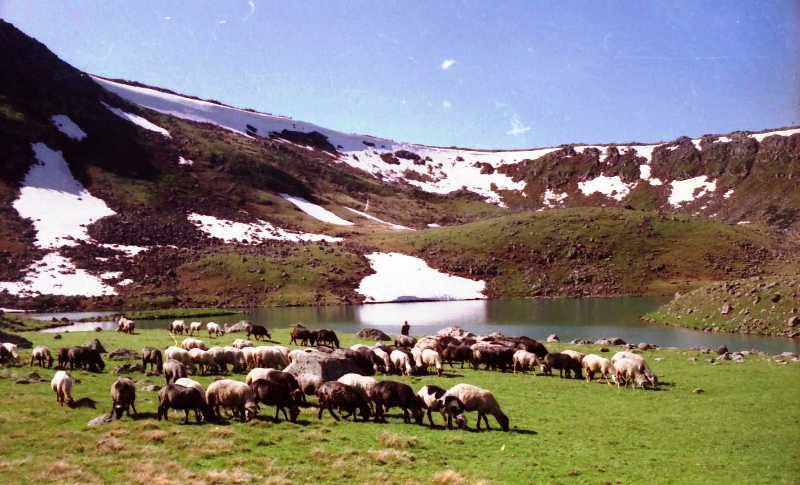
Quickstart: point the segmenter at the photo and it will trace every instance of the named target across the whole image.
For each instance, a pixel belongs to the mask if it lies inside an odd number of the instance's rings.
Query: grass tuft
[[[379,434],[378,440],[380,444],[387,448],[392,448],[407,449],[415,447],[417,444],[417,440],[416,436],[411,436],[400,434],[384,431]]]

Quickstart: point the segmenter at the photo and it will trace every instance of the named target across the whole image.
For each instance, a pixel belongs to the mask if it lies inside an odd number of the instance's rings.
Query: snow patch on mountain
[[[70,138],[80,141],[87,137],[87,134],[71,119],[67,115],[59,114],[51,116],[51,120],[58,130]]]
[[[700,176],[683,180],[675,180],[670,182],[671,190],[668,201],[673,207],[677,207],[686,202],[690,202],[696,199],[716,190],[716,180],[709,180],[705,174]]]
[[[305,213],[321,221],[332,224],[339,225],[353,225],[353,223],[344,219],[316,204],[312,203],[301,197],[288,195],[290,194],[282,193],[279,195],[297,207]]]
[[[484,281],[476,281],[440,272],[432,268],[423,259],[398,253],[387,253],[375,252],[366,255],[375,274],[363,278],[356,291],[365,296],[367,302],[387,302],[433,300],[464,300],[485,298],[483,292],[486,286]]]
[[[179,156],[178,164],[181,166],[192,166],[194,163],[194,161],[187,159],[181,156]]]
[[[72,261],[57,252],[47,253],[40,261],[35,262],[28,267],[22,280],[17,282],[0,282],[0,291],[6,290],[13,295],[25,297],[40,294],[71,296],[94,296],[113,295],[117,293],[114,288],[104,283],[102,279],[88,273],[84,270],[75,267]]]
[[[762,133],[754,133],[749,136],[753,138],[760,142],[770,136],[790,136],[797,133],[800,133],[800,128],[793,128],[791,129],[779,130]]]
[[[74,177],[61,152],[52,149],[42,142],[31,145],[37,162],[33,164],[23,180],[19,197],[13,202],[13,206],[22,217],[31,219],[37,232],[36,245],[41,248],[52,249],[64,246],[74,246],[79,240],[90,240],[85,227],[103,217],[116,214],[102,200],[91,195]]]
[[[565,192],[560,192],[562,193],[555,192],[548,188],[543,195],[542,203],[547,207],[552,208],[557,207],[567,198],[568,194]]]
[[[341,242],[342,238],[323,235],[290,231],[277,227],[268,222],[261,220],[255,223],[242,223],[200,214],[193,213],[188,216],[189,221],[196,225],[200,230],[211,236],[227,242],[235,242],[239,241],[252,244],[256,244],[268,240],[276,240],[296,242],[305,241],[312,241]]]
[[[344,207],[348,210],[360,216],[368,219],[388,226],[396,230],[414,230],[414,229],[401,225],[388,222],[364,212],[352,208]]]
[[[170,133],[165,129],[138,115],[126,112],[118,108],[113,107],[103,102],[102,104],[110,111],[117,116],[130,122],[144,129],[158,133],[166,137],[171,138]]]
[[[589,196],[595,193],[600,193],[615,200],[620,201],[627,196],[630,191],[631,187],[623,182],[620,176],[616,176],[610,177],[601,175],[593,179],[578,183],[579,189],[584,195]]]

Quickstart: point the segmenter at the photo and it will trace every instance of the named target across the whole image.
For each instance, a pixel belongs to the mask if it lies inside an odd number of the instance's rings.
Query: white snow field
[[[91,195],[73,176],[61,152],[52,149],[43,143],[36,143],[32,145],[37,162],[31,166],[22,183],[19,197],[13,202],[13,206],[22,217],[31,219],[37,232],[36,245],[41,248],[48,249],[75,245],[78,240],[90,240],[85,227],[103,217],[115,214],[102,200]]]
[[[467,300],[484,298],[485,282],[472,280],[439,272],[431,267],[422,259],[398,253],[386,253],[374,252],[366,255],[375,273],[363,278],[356,291],[366,297],[366,302],[387,302],[433,300]]]
[[[126,112],[118,108],[113,107],[103,102],[102,104],[110,111],[119,117],[128,121],[144,129],[158,133],[166,137],[171,138],[170,133],[165,129],[138,115]]]
[[[620,176],[609,177],[601,175],[593,179],[578,183],[578,188],[583,194],[588,196],[598,192],[606,196],[614,199],[620,201],[628,195],[633,184],[626,184],[622,181]]]
[[[334,242],[341,242],[342,238],[317,234],[289,231],[275,226],[268,222],[260,220],[256,223],[242,223],[200,214],[194,213],[188,215],[189,220],[201,230],[210,236],[229,242],[241,241],[247,243],[254,244],[269,240],[277,240],[295,242],[306,241],[315,242],[319,241]]]
[[[194,163],[194,161],[189,159],[187,159],[181,156],[179,156],[178,164],[182,166],[192,166]]]
[[[316,204],[312,203],[301,197],[288,195],[290,194],[281,193],[280,195],[285,199],[300,209],[300,210],[314,218],[324,222],[336,225],[341,225],[348,226],[353,225],[353,223],[342,218],[322,207]]]
[[[560,192],[562,193],[555,192],[548,188],[543,195],[543,205],[550,208],[558,207],[569,195],[565,192]]]
[[[364,212],[348,207],[344,207],[348,210],[360,216],[365,218],[388,226],[396,230],[414,230],[414,229],[401,225],[388,222]]]
[[[20,282],[0,282],[0,291],[6,290],[11,294],[21,296],[33,296],[37,294],[44,294],[70,296],[93,296],[112,295],[116,294],[114,288],[103,282],[101,278],[92,275],[81,269],[75,267],[72,261],[57,252],[51,252],[27,268],[25,277]]]
[[[65,115],[60,114],[51,116],[51,120],[58,130],[70,138],[80,141],[87,137],[87,134],[71,119]]]
[[[287,130],[309,133],[315,131],[325,135],[338,152],[337,160],[386,181],[410,184],[430,193],[446,194],[464,188],[480,195],[489,202],[503,206],[501,195],[503,191],[522,191],[525,187],[525,181],[516,182],[496,170],[502,166],[540,158],[559,149],[554,147],[525,150],[483,150],[456,148],[443,148],[396,142],[392,140],[365,135],[347,134],[286,117],[255,112],[163,92],[156,89],[138,87],[94,77],[98,84],[131,102],[155,111],[188,120],[213,124],[241,135],[268,137],[272,134]],[[605,156],[600,158],[605,162],[608,146],[615,146],[621,154],[631,150],[648,161],[646,166],[650,167],[654,148],[671,143],[654,144],[584,145],[574,146],[578,153],[590,148],[598,148]],[[616,191],[615,199],[621,200],[631,189],[605,176],[586,189],[606,194]],[[787,136],[800,131],[800,127],[764,133],[749,135],[760,141],[771,135]],[[647,176],[643,170],[641,180],[646,180],[652,185],[662,185],[663,181]],[[690,140],[700,150],[700,137]],[[717,141],[730,141],[728,137],[719,137]]]
[[[669,196],[668,201],[673,207],[677,207],[686,202],[690,202],[696,199],[716,190],[716,180],[709,180],[705,174],[700,176],[683,180],[675,180],[670,183],[671,188],[671,192]]]

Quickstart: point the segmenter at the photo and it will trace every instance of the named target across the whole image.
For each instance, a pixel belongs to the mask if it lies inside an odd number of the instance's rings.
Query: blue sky
[[[510,1],[272,1],[262,0],[192,1],[0,0],[0,16],[41,41],[62,58],[84,71],[167,87],[176,91],[318,123],[326,127],[420,143],[495,148],[522,148],[573,142],[616,142],[668,140],[677,136],[770,128],[800,123],[800,1],[780,1]]]

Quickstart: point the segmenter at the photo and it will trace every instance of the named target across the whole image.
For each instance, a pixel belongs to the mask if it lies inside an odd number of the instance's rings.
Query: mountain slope
[[[425,259],[413,267],[459,275],[485,284],[487,297],[669,293],[705,282],[770,272],[791,258],[800,200],[790,188],[800,167],[800,128],[761,134],[740,133],[648,145],[632,144],[609,146],[567,145],[532,150],[488,151],[407,144],[369,136],[345,134],[284,117],[244,110],[140,85],[94,77],[78,71],[8,23],[0,22],[0,48],[17,54],[0,73],[0,144],[4,153],[0,193],[0,305],[49,308],[356,303],[372,296],[359,287],[362,279],[376,271],[372,253],[400,252]],[[457,298],[455,290],[422,291],[427,276],[419,275],[420,294]],[[391,278],[377,270],[384,283],[391,286]]]

